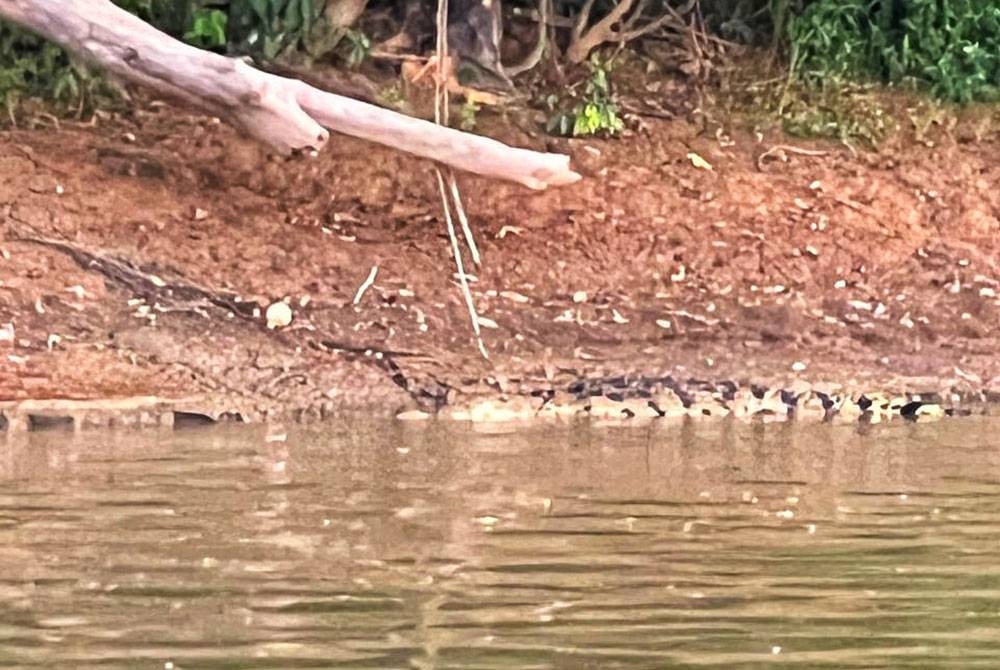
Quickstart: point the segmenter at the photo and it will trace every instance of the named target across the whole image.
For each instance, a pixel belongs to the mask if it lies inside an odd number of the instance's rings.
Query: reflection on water
[[[52,433],[0,440],[0,667],[91,668],[737,668],[779,665],[816,668],[995,668],[1000,651],[1000,420],[968,418],[931,425],[885,425],[862,434],[853,426],[746,425],[719,421],[630,429],[531,427],[509,434],[478,434],[462,426],[386,423],[335,426],[270,442],[259,428],[91,435]]]

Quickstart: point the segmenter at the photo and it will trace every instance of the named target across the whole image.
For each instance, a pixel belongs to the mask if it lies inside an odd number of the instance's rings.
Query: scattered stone
[[[424,421],[430,419],[431,415],[428,413],[420,410],[409,410],[397,414],[396,419],[404,421]]]
[[[485,328],[494,329],[500,328],[495,320],[479,315],[477,318],[479,325]]]
[[[289,325],[293,318],[293,313],[289,305],[283,301],[277,301],[268,307],[265,314],[265,318],[269,329],[283,328]]]

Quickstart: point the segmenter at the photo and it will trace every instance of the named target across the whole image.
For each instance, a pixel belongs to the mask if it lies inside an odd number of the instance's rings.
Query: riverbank
[[[854,398],[877,391],[888,399],[918,396],[953,406],[994,402],[1000,394],[1000,194],[995,187],[1000,168],[995,135],[945,127],[932,138],[901,132],[875,152],[735,128],[707,129],[682,118],[642,117],[640,129],[619,140],[560,140],[538,133],[529,113],[479,114],[479,130],[517,145],[569,152],[584,181],[543,193],[461,176],[463,193],[483,257],[472,285],[491,359],[479,358],[456,282],[431,165],[346,137],[315,159],[278,160],[217,121],[141,99],[130,112],[95,124],[0,131],[0,400],[154,398],[182,400],[186,411],[256,420],[272,417],[321,417],[346,413],[456,412],[505,399],[535,409],[548,397],[582,408],[593,389],[613,403],[672,391],[682,401],[687,388],[723,398],[726,388],[811,391]],[[283,300],[292,310],[289,325],[268,329],[266,309]],[[374,283],[355,300],[374,267]]]

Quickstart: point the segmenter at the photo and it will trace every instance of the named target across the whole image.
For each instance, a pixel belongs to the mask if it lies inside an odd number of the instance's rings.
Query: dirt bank
[[[200,399],[207,411],[234,411],[247,418],[292,411],[314,416],[354,409],[386,413],[461,404],[476,396],[568,389],[581,379],[659,377],[784,387],[796,382],[823,382],[893,392],[961,393],[981,398],[1000,393],[1000,192],[997,141],[943,131],[931,145],[901,138],[876,153],[853,153],[848,147],[738,132],[706,132],[688,121],[645,118],[643,131],[623,140],[562,141],[535,134],[527,120],[480,120],[480,130],[521,145],[569,151],[586,178],[579,184],[545,193],[463,177],[462,186],[484,258],[473,285],[480,313],[498,326],[484,330],[491,360],[479,359],[456,284],[430,165],[345,137],[317,159],[275,160],[218,122],[158,104],[141,103],[128,115],[90,127],[5,131],[0,136],[0,400],[142,396]],[[290,326],[269,331],[262,316],[268,305],[285,298],[295,314]],[[355,292],[376,265],[376,282],[354,306]],[[691,151],[711,164],[710,171],[693,165]]]

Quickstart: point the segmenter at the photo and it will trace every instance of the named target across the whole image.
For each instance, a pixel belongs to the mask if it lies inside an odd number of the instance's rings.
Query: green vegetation
[[[150,22],[162,30],[195,46],[222,52],[249,54],[269,61],[294,53],[313,60],[336,52],[348,66],[355,67],[366,59],[371,49],[370,41],[362,32],[351,28],[335,29],[320,19],[324,3],[311,0],[116,0],[116,4]],[[0,104],[11,122],[22,101],[35,98],[54,103],[57,112],[83,114],[116,98],[116,89],[72,59],[59,48],[21,29],[0,22]]]
[[[54,105],[55,111],[65,114],[74,113],[79,115],[92,108],[100,101],[114,98],[115,91],[104,79],[89,72],[86,68],[73,63],[63,50],[28,32],[0,24],[0,103],[7,118],[13,122],[16,111],[22,102],[34,98],[42,98]]]
[[[808,82],[867,80],[904,85],[926,90],[941,100],[963,103],[976,100],[997,101],[1000,96],[1000,4],[992,0],[819,0],[810,4],[788,23],[790,70],[796,78]]]
[[[877,144],[893,123],[871,93],[871,85],[887,85],[924,93],[949,104],[1000,100],[1000,4],[993,0],[698,0],[699,14],[706,30],[722,38],[770,49],[783,65],[782,80],[767,88],[751,87],[741,92],[748,102],[769,113],[793,133]],[[372,41],[358,26],[332,26],[329,11],[335,0],[116,0],[118,4],[167,32],[198,47],[269,60],[292,58],[307,65],[321,59],[356,68],[369,59]],[[0,23],[0,104],[10,120],[26,99],[46,99],[59,113],[83,113],[114,98],[114,89],[79,65],[59,49],[23,31]],[[549,112],[548,130],[558,135],[575,136],[618,134],[624,126],[613,91],[609,62],[596,55],[588,61],[586,74],[566,93],[540,92]],[[615,0],[599,0],[592,6],[594,18],[609,12]],[[462,109],[459,117],[463,126],[474,127],[477,108]],[[393,2],[370,0],[368,7],[384,14]],[[579,10],[583,1],[559,3],[565,13]],[[505,0],[505,5],[534,6],[534,0]],[[670,0],[676,7],[686,3]]]
[[[475,130],[477,123],[477,115],[480,110],[480,106],[473,101],[467,100],[459,110],[459,126],[462,130],[469,131]]]
[[[618,106],[614,101],[609,77],[610,63],[601,61],[599,57],[595,55],[588,61],[589,75],[585,81],[584,92],[569,111],[558,111],[559,100],[557,96],[551,96],[547,102],[550,108],[556,110],[549,120],[547,125],[549,132],[565,136],[614,135],[624,130],[624,123],[619,114]]]
[[[199,8],[192,15],[192,26],[184,35],[184,39],[191,44],[205,48],[215,48],[224,47],[227,42],[227,31],[228,15],[221,11],[216,9]]]
[[[782,91],[775,112],[780,119],[784,130],[792,135],[804,137],[822,137],[834,139],[847,143],[858,143],[871,147],[878,145],[895,126],[893,117],[883,106],[879,96],[875,95],[871,86],[842,82],[836,85],[796,86]]]

